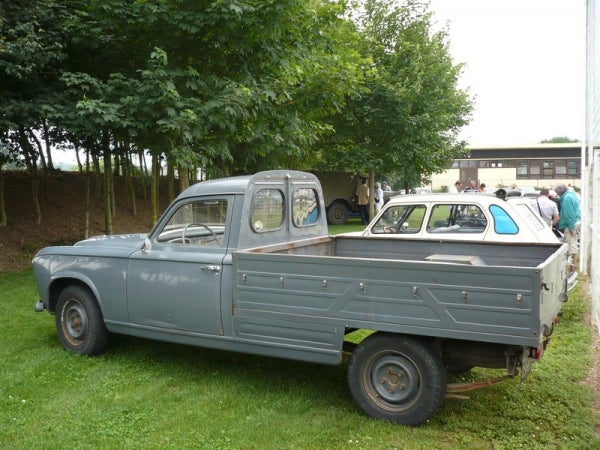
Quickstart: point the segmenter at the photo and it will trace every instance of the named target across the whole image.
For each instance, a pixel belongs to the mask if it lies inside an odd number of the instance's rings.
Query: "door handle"
[[[219,272],[221,270],[220,266],[214,265],[209,265],[205,266],[202,266],[201,269],[203,271]]]

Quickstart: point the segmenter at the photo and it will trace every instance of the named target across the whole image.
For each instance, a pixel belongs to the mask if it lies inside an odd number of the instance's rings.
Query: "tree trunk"
[[[75,155],[79,171],[79,173],[83,173],[83,169],[79,153],[79,146],[75,143],[74,146]],[[89,169],[89,151],[86,151],[86,176],[88,175],[87,172]]]
[[[48,166],[45,159],[42,144],[33,130],[29,127],[27,134],[35,143],[38,149],[37,153],[40,157],[42,168],[42,172],[41,187],[43,196],[46,202],[50,201],[49,197],[47,181],[48,177]],[[33,160],[36,160],[35,155],[35,151],[31,145],[31,152]]]
[[[143,198],[144,202],[148,201],[147,200],[147,189],[146,191],[147,185],[146,181],[148,178],[148,172],[146,162],[144,155],[144,151],[140,148],[138,151],[138,156],[140,167],[140,181],[141,179]]]
[[[184,167],[179,166],[178,170],[179,176],[179,191],[181,192],[186,189],[189,185],[189,173],[187,168],[182,168]]]
[[[112,187],[112,156],[107,132],[103,130],[102,137],[102,143],[104,158],[104,183],[105,205],[105,234],[110,235],[113,233],[113,201],[112,196],[113,192]]]
[[[374,198],[375,190],[374,192],[375,176],[375,168],[374,170],[373,168],[369,170],[369,205],[369,216],[370,220],[374,217],[375,213],[375,207]]]
[[[160,172],[159,161],[159,156],[156,154],[152,154],[152,165],[151,188],[151,211],[153,223],[154,224],[158,221],[159,199],[159,176]]]
[[[85,176],[85,182],[84,215],[84,239],[87,239],[89,236],[90,218],[91,202],[91,184],[90,161],[90,154],[89,150],[86,150]]]
[[[114,155],[114,164],[113,175],[117,177],[121,176],[122,169],[121,171],[122,165],[122,160],[121,156],[117,151]]]
[[[134,176],[133,169],[133,163],[131,159],[131,154],[128,150],[124,157],[123,162],[123,170],[125,177],[125,181],[128,194],[129,193],[131,204],[132,214],[137,217],[137,210],[135,188],[133,180]]]
[[[2,164],[0,162],[0,227],[5,227],[7,224],[7,218],[5,206],[4,180],[4,173],[1,167]]]
[[[101,197],[102,193],[101,173],[100,168],[99,156],[95,152],[91,152],[91,154],[93,165],[95,184],[95,201],[99,201]]]
[[[29,168],[32,185],[32,198],[34,210],[34,218],[36,225],[41,225],[41,210],[39,202],[38,184],[37,175],[37,158],[33,147],[29,141],[24,127],[20,126],[19,129],[19,142],[22,150],[26,165]]]
[[[47,120],[44,119],[42,122],[43,132],[43,136],[46,149],[47,157],[47,166],[50,171],[56,170],[55,169],[53,163],[51,148],[51,145],[49,137],[49,130]]]
[[[174,165],[170,163],[168,163],[167,170],[168,192],[168,197],[169,203],[173,201],[175,197],[175,181],[174,176],[175,178],[174,169]]]

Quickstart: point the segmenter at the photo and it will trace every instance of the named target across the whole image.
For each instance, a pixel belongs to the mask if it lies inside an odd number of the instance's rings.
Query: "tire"
[[[441,405],[445,395],[447,380],[446,373],[441,358],[428,343],[408,336],[377,333],[366,338],[355,350],[348,365],[348,383],[351,394],[358,407],[368,416],[409,426],[417,426],[429,419]]]
[[[103,352],[108,341],[108,332],[105,326],[102,315],[95,298],[86,287],[72,285],[65,288],[59,295],[56,310],[56,326],[59,339],[65,349],[78,354],[92,356]]]
[[[328,207],[326,212],[327,216],[327,222],[331,225],[342,225],[346,223],[348,219],[348,211],[346,206],[341,202],[335,201]]]

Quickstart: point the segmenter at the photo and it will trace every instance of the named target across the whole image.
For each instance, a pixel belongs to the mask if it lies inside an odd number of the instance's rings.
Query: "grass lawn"
[[[7,449],[414,449],[600,449],[600,441],[593,433],[592,393],[583,383],[591,361],[591,329],[583,323],[589,304],[577,287],[566,305],[562,320],[542,360],[534,366],[527,381],[510,380],[469,394],[470,399],[447,399],[430,421],[418,428],[409,428],[367,418],[353,405],[346,384],[345,366],[324,366],[169,344],[113,335],[107,353],[95,358],[77,356],[63,350],[57,339],[53,315],[32,312],[37,297],[32,271],[0,274],[0,448]],[[501,372],[475,369],[466,375],[466,380],[498,376]]]
[[[367,225],[362,225],[359,218],[350,218],[345,225],[328,225],[329,234],[331,235],[348,232],[352,232],[363,231]]]

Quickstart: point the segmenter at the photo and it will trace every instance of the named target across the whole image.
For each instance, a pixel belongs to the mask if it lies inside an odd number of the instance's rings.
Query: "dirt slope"
[[[51,245],[71,244],[84,238],[84,196],[85,180],[83,176],[72,172],[57,172],[47,177],[47,196],[44,192],[41,185],[39,194],[42,220],[39,226],[35,224],[31,180],[26,173],[17,171],[4,173],[5,200],[8,225],[0,228],[0,272],[19,270],[30,267],[31,257],[41,248]],[[113,223],[113,233],[146,232],[150,230],[152,223],[149,201],[144,199],[143,189],[137,185],[136,193],[137,215],[132,214],[131,202],[126,193],[123,180],[119,178],[115,180],[116,204],[116,216]],[[90,236],[104,234],[104,208],[102,200],[98,200],[92,209],[90,217]],[[161,212],[167,206],[168,200],[163,190],[161,197]],[[92,195],[96,187],[92,184]]]

